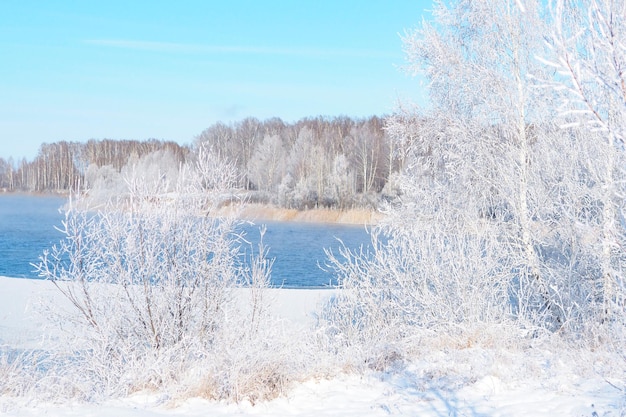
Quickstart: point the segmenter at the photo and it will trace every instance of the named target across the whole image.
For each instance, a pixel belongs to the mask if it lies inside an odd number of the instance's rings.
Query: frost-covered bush
[[[245,250],[250,254],[248,261],[243,260],[241,246],[247,244],[238,227],[241,223],[233,217],[216,217],[214,212],[232,185],[229,165],[212,158],[210,153],[202,154],[195,168],[181,173],[174,192],[164,177],[162,184],[146,183],[137,175],[127,181],[129,193],[96,213],[69,206],[63,226],[64,240],[43,256],[39,269],[40,275],[54,284],[69,303],[68,307],[50,306],[51,317],[62,327],[72,332],[63,341],[71,349],[62,349],[59,354],[70,355],[71,379],[86,400],[111,395],[125,395],[144,389],[158,390],[180,396],[200,393],[209,397],[252,401],[277,395],[302,367],[290,366],[299,359],[287,354],[279,356],[273,354],[292,345],[270,315],[266,291],[270,284],[271,262],[265,258],[266,252],[263,246]]]
[[[510,328],[511,316],[509,281],[513,279],[512,267],[502,255],[501,242],[488,220],[477,218],[473,222],[464,205],[454,201],[453,195],[447,191],[455,185],[440,183],[432,178],[430,188],[408,176],[412,182],[403,184],[402,204],[394,206],[380,225],[371,232],[373,250],[368,252],[343,250],[338,254],[331,254],[330,260],[338,275],[341,290],[322,314],[320,323],[330,345],[350,358],[375,369],[384,368],[406,355],[429,338],[445,337],[460,340],[475,338],[482,327]],[[507,331],[502,340],[516,336]]]

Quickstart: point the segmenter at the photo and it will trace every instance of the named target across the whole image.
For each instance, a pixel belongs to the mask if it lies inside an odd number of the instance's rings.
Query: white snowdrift
[[[40,280],[23,279],[0,277],[0,345],[5,345],[25,347],[42,347],[38,344],[44,336],[51,336],[47,331],[51,330],[44,316],[41,306],[53,303],[64,306],[68,309],[72,308],[69,303],[54,286],[51,282]],[[282,318],[297,326],[305,326],[311,324],[315,318],[314,314],[318,306],[334,293],[331,289],[308,289],[304,290],[276,288],[269,290],[273,308],[272,315]],[[242,299],[246,290],[242,288]]]
[[[0,396],[0,415],[19,416],[90,416],[97,417],[120,416],[227,416],[240,415],[273,416],[400,416],[621,416],[626,412],[624,385],[623,362],[608,354],[585,352],[557,351],[547,348],[524,350],[472,347],[461,349],[425,347],[416,359],[388,373],[372,372],[366,375],[342,374],[331,379],[313,379],[298,386],[283,397],[253,406],[247,403],[227,404],[196,398],[178,400],[151,393],[139,393],[127,398],[99,404],[51,404],[28,401],[17,403],[15,399]],[[49,330],[37,307],[42,298],[64,301],[49,282],[0,277],[0,346],[40,347]],[[327,290],[277,290],[273,290],[275,313],[297,326],[305,326],[313,320],[313,314],[318,304],[333,293]]]

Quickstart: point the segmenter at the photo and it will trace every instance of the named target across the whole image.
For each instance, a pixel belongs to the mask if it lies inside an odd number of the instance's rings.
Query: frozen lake
[[[273,285],[291,288],[323,287],[336,283],[331,272],[322,270],[326,261],[324,249],[329,248],[336,252],[340,245],[337,239],[341,239],[348,247],[353,248],[369,244],[369,237],[364,227],[344,225],[282,222],[266,222],[267,228],[264,241],[269,248],[269,258],[275,258],[272,277]],[[38,278],[30,263],[36,263],[43,250],[50,247],[62,237],[54,226],[60,226],[63,216],[58,210],[65,202],[64,198],[53,196],[39,196],[19,194],[0,194],[0,276],[28,278]],[[256,224],[244,226],[247,236],[256,249],[261,221]]]

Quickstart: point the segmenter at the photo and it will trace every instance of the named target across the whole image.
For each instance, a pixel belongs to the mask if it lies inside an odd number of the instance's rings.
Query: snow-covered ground
[[[0,395],[0,415],[21,416],[91,416],[96,417],[123,416],[232,416],[241,415],[266,416],[480,416],[625,416],[626,412],[624,365],[620,356],[599,352],[560,350],[551,345],[530,349],[490,346],[445,347],[425,346],[416,358],[405,362],[392,371],[361,374],[340,373],[331,379],[317,378],[301,383],[277,399],[253,405],[247,403],[227,404],[198,398],[174,399],[151,393],[140,393],[124,399],[112,400],[98,404],[69,403],[51,404],[31,401],[27,404]],[[4,278],[0,278],[0,346],[37,346],[43,336],[45,322],[36,311],[37,299],[58,296],[49,282]],[[290,290],[275,290],[277,313],[296,324],[305,324],[318,302],[331,293],[323,290]]]

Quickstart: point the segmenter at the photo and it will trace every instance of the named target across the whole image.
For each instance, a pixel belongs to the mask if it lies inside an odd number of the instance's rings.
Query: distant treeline
[[[114,181],[119,192],[119,178],[132,165],[134,170],[143,169],[147,175],[169,175],[194,159],[199,147],[209,147],[214,155],[235,164],[239,173],[239,188],[247,191],[253,200],[291,208],[303,208],[317,206],[344,208],[375,204],[393,173],[400,171],[402,162],[398,151],[384,129],[384,119],[374,116],[369,118],[329,117],[306,118],[293,123],[287,123],[278,118],[261,121],[255,118],[248,118],[229,124],[219,122],[204,130],[196,139],[192,146],[183,146],[176,143],[156,140],[90,140],[86,142],[71,142],[63,141],[42,145],[35,159],[31,161],[0,158],[0,188],[6,191],[65,192],[74,189],[88,190],[97,187],[107,187]]]
[[[11,157],[7,160],[0,158],[0,189],[9,191],[48,192],[63,192],[80,189],[85,186],[85,176],[90,166],[110,166],[119,172],[133,156],[138,158],[159,150],[167,150],[183,159],[190,150],[173,142],[166,142],[152,139],[147,141],[125,140],[112,140],[108,139],[98,140],[92,139],[86,142],[72,142],[62,141],[49,144],[42,144],[36,157],[32,162],[24,159],[16,163]]]

